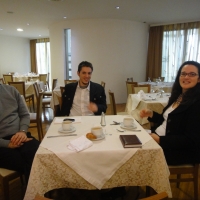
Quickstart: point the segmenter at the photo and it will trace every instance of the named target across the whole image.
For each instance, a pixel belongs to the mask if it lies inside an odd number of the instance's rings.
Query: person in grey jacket
[[[157,124],[154,128],[151,135],[154,140],[161,146],[165,154],[166,160],[169,165],[190,164],[200,163],[200,97],[200,63],[193,61],[185,61],[181,66],[178,71],[172,90],[171,96],[167,105],[163,110],[162,114],[159,114],[150,110],[146,109],[140,111],[140,117],[148,117],[148,120]]]
[[[27,108],[24,101],[18,91],[14,87],[4,84],[0,84],[0,167],[8,169],[17,171],[25,175],[26,181],[28,181],[29,176],[33,159],[36,151],[37,151],[39,145],[39,141],[32,137],[29,132],[27,133],[30,121],[30,116]]]
[[[99,84],[90,81],[93,70],[93,68],[92,64],[86,61],[84,61],[79,64],[77,73],[79,77],[80,78],[78,82],[66,84],[65,89],[65,90],[62,96],[62,100],[61,115],[64,116],[70,116],[95,115],[99,115],[103,112],[105,113],[107,108],[106,101],[106,97],[104,88]]]

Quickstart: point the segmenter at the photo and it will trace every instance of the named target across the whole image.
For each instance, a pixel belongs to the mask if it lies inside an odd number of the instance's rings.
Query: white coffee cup
[[[123,119],[123,123],[125,127],[132,127],[134,124],[134,119],[129,117]]]
[[[62,124],[62,129],[66,131],[70,131],[72,128],[72,121],[63,121]]]
[[[91,132],[98,138],[99,137],[103,134],[103,130],[102,127],[99,126],[91,128]]]

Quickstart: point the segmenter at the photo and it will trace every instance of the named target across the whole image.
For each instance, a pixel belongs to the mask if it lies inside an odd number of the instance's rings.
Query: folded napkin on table
[[[79,152],[80,151],[81,151],[90,147],[93,145],[93,142],[88,139],[84,136],[84,135],[76,139],[70,141],[67,147],[68,147],[68,149]]]
[[[142,99],[145,98],[145,94],[143,90],[140,90],[138,93],[138,97]]]

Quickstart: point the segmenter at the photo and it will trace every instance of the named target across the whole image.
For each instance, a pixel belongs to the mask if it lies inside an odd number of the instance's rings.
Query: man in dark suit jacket
[[[78,82],[74,83],[66,84],[65,89],[65,91],[62,96],[62,102],[63,100],[61,111],[61,115],[64,116],[72,116],[93,115],[99,115],[103,112],[105,113],[107,108],[106,101],[106,97],[104,88],[99,84],[90,81],[93,70],[93,68],[92,64],[86,61],[84,61],[79,64],[77,73],[79,77],[80,78]]]

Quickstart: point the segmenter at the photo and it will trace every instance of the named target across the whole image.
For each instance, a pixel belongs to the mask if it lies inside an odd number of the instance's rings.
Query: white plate
[[[91,139],[92,141],[96,141],[101,140],[105,138],[105,135],[103,133],[101,136],[95,139]]]
[[[63,130],[61,126],[58,130],[58,132],[63,133],[67,134],[65,133],[71,133],[75,131],[76,130],[75,127],[72,127],[72,129],[67,131],[68,130]]]
[[[128,127],[124,126],[123,122],[121,122],[120,125],[121,128],[130,130],[138,128],[137,127],[135,124],[132,126]]]

